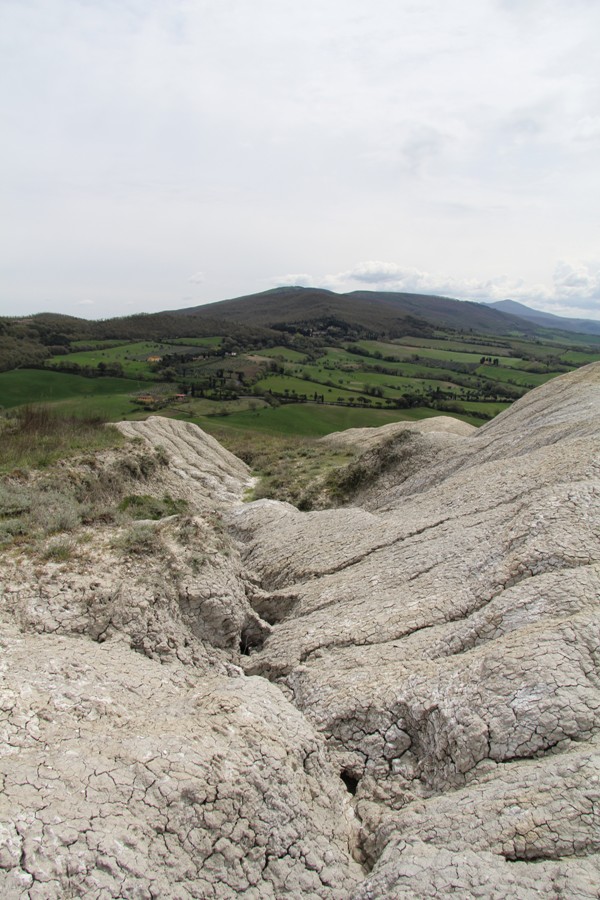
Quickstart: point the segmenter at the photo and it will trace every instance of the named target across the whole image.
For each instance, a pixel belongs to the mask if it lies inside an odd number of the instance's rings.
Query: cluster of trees
[[[52,370],[59,371],[65,373],[78,375],[90,378],[95,378],[108,376],[113,377],[127,377],[126,373],[121,363],[117,361],[100,362],[97,366],[91,366],[83,365],[65,360],[61,360],[52,364]]]

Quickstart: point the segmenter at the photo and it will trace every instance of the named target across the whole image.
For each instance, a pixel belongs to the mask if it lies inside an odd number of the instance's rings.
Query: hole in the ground
[[[240,654],[244,655],[248,655],[261,649],[267,636],[264,632],[262,632],[252,624],[242,629],[240,637],[239,650]]]
[[[347,770],[342,770],[340,776],[350,794],[355,795],[358,787],[359,780],[355,777]]]

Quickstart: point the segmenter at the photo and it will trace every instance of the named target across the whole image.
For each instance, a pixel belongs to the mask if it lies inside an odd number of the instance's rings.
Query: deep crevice
[[[359,779],[352,775],[348,769],[341,770],[340,776],[346,788],[350,794],[354,796],[356,794],[359,782]]]

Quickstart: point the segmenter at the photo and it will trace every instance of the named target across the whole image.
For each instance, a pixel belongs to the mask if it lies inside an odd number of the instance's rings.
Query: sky
[[[315,285],[342,292],[360,289],[411,291],[475,300],[513,299],[556,314],[600,319],[600,66],[597,47],[600,24],[598,0],[301,0],[0,0],[0,316],[52,311],[93,319],[193,306],[289,284]]]

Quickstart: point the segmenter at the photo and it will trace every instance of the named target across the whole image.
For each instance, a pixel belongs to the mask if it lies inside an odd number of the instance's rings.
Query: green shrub
[[[5,519],[0,520],[0,546],[8,544],[12,542],[17,537],[24,535],[26,532],[25,524],[21,519],[15,518]]]
[[[0,484],[0,519],[9,518],[22,515],[29,510],[31,503],[31,498],[29,489],[18,482],[5,482]]]
[[[32,530],[46,534],[51,534],[66,531],[71,531],[81,523],[81,509],[72,491],[66,487],[62,492],[54,487],[42,488],[33,490],[31,503],[27,518],[28,524]]]
[[[71,530],[81,523],[81,514],[79,505],[70,487],[60,488],[49,483],[26,485],[15,482],[0,483],[0,529],[3,544],[13,537],[28,535],[45,535]]]
[[[169,460],[168,456],[163,447],[159,446],[155,448],[146,450],[142,452],[128,455],[120,461],[120,466],[121,474],[136,480],[146,480],[155,473],[158,468],[167,465]]]

